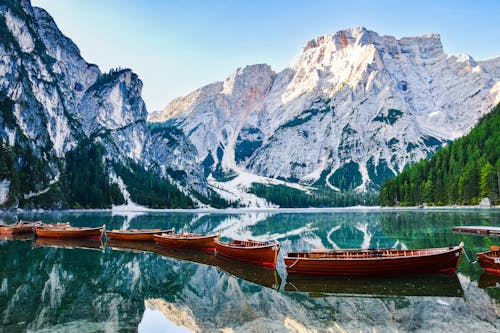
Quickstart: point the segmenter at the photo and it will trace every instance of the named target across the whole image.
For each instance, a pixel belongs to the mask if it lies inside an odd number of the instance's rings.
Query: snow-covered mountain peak
[[[430,53],[430,51],[434,51],[438,53],[443,53],[443,49],[440,36],[439,34],[430,34],[414,37],[406,37],[399,39],[392,36],[380,36],[377,32],[369,30],[364,27],[356,27],[317,37],[307,42],[302,52],[305,53],[309,50],[317,48],[327,48],[333,52],[338,52],[350,46],[367,46],[371,45],[380,50],[392,50],[393,52],[399,48],[400,53],[406,53],[418,50],[418,53]]]
[[[202,87],[183,97],[177,98],[170,102],[164,110],[151,113],[148,120],[154,122],[163,122],[173,118],[177,115],[182,115],[186,116],[193,112],[198,105],[202,108],[207,108],[206,103],[219,104],[236,103],[231,109],[229,113],[238,112],[249,107],[248,100],[261,100],[265,97],[272,85],[276,74],[268,64],[256,64],[238,68],[232,73],[222,82],[216,82]]]
[[[275,75],[270,66],[266,64],[257,64],[244,67],[245,68],[239,68],[224,81],[222,93],[237,98],[241,98],[245,95],[252,98],[265,96],[271,85]]]
[[[276,74],[266,65],[256,65],[237,70],[223,82],[209,85],[171,103],[164,110],[149,118],[154,121],[171,120],[183,129],[195,145],[208,173],[213,172],[218,176],[243,172],[309,184],[325,185],[329,188],[361,191],[378,186],[386,178],[399,172],[408,164],[427,156],[448,141],[467,133],[479,118],[490,109],[499,98],[500,82],[497,60],[477,62],[470,56],[449,56],[445,55],[439,34],[399,38],[380,35],[361,26],[317,37],[307,43],[293,65]]]

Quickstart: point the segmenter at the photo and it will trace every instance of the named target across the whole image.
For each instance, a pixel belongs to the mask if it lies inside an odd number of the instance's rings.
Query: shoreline
[[[491,210],[500,209],[500,205],[489,207],[480,207],[479,205],[471,206],[462,206],[455,205],[451,206],[430,206],[420,207],[416,206],[402,207],[361,206],[338,207],[304,208],[275,208],[271,207],[237,208],[228,208],[224,209],[208,208],[176,209],[153,209],[139,206],[129,207],[121,207],[105,209],[63,209],[59,210],[45,209],[0,209],[0,215],[48,213],[111,213],[115,215],[140,214],[169,213],[196,213],[219,214],[267,213],[323,213],[338,212],[361,211],[423,211],[430,210],[434,211],[445,210]]]

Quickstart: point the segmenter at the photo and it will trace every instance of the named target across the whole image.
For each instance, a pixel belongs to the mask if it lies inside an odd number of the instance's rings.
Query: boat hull
[[[33,227],[31,226],[20,226],[22,227],[16,226],[4,226],[0,227],[0,234],[5,235],[23,234],[28,233],[33,233]]]
[[[417,274],[442,273],[449,274],[455,273],[461,256],[462,250],[462,246],[457,246],[449,249],[449,251],[429,255],[392,257],[356,258],[315,258],[285,257],[284,259],[288,274],[336,275],[341,276],[372,276],[374,275],[383,276]]]
[[[162,235],[154,235],[153,237],[156,244],[166,247],[171,248],[198,249],[196,250],[214,251],[214,240],[216,236],[210,235],[212,236],[186,237],[166,237]]]
[[[96,228],[52,228],[36,228],[36,233],[37,237],[60,238],[71,238],[73,239],[82,238],[101,239],[103,231],[104,231],[102,227]]]
[[[220,255],[231,259],[240,261],[247,262],[258,265],[265,266],[273,268],[276,267],[276,262],[277,254],[279,250],[279,244],[270,244],[265,246],[253,247],[236,247],[232,246],[227,243],[222,242],[215,240],[215,253],[218,257]]]
[[[156,234],[168,233],[172,233],[174,230],[164,230],[156,229],[158,230],[132,232],[122,231],[106,231],[106,238],[113,240],[139,241],[148,241],[153,242],[154,240],[153,236]]]
[[[487,272],[493,274],[500,274],[500,250],[496,250],[494,251],[490,251],[479,253],[477,255],[477,259],[480,265],[486,273]]]
[[[40,222],[19,222],[19,223],[8,225],[0,225],[0,234],[5,235],[26,234],[35,232],[34,231],[34,227],[38,225],[39,225]]]

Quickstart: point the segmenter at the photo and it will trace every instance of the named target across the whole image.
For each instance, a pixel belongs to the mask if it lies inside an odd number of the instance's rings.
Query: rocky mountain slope
[[[164,122],[180,127],[198,149],[199,158],[204,160],[206,175],[210,174],[216,179],[211,183],[224,188],[224,181],[233,178],[233,186],[262,181],[261,176],[300,184],[355,191],[377,190],[384,180],[402,171],[405,166],[431,154],[438,148],[468,132],[480,117],[500,101],[500,58],[479,62],[466,55],[454,56],[444,53],[439,34],[397,39],[390,36],[381,36],[364,28],[355,28],[316,38],[308,42],[292,66],[276,74],[268,65],[254,65],[238,69],[224,81],[205,86],[184,97],[174,100],[162,111],[151,114],[149,120],[153,122]]]
[[[66,156],[71,151],[78,158],[90,147],[98,146],[103,148],[102,158],[97,152],[95,162],[82,157],[83,163],[96,163],[105,175],[98,175],[100,184],[96,185],[96,192],[117,192],[116,185],[120,188],[122,196],[134,195],[116,172],[112,165],[134,166],[148,177],[161,177],[177,185],[185,194],[193,190],[203,195],[208,195],[201,167],[196,163],[197,151],[179,130],[161,127],[152,128],[146,124],[147,111],[141,96],[142,82],[131,70],[123,69],[102,73],[97,66],[86,62],[73,42],[62,34],[53,20],[45,10],[31,6],[29,1],[0,1],[0,145],[3,153],[0,159],[0,206],[62,206],[85,202],[64,203],[66,193],[60,193],[71,189],[71,176],[79,177],[74,170],[67,170]],[[86,179],[83,184],[92,184],[93,179]],[[116,186],[109,190],[110,182],[114,182]],[[166,181],[154,178],[157,183]]]

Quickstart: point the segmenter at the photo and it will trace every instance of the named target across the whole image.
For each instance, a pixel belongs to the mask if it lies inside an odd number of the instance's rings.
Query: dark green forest
[[[174,185],[152,172],[147,172],[142,166],[133,163],[129,163],[128,167],[116,163],[112,166],[116,172],[122,179],[130,193],[133,202],[152,208],[194,208],[194,203],[187,195],[183,193]]]
[[[383,184],[380,194],[380,203],[384,206],[413,206],[423,204],[440,206],[445,205],[474,205],[479,203],[481,199],[487,197],[494,203],[500,203],[500,103],[489,113],[482,118],[469,134],[457,140],[435,153],[431,158],[422,160],[406,169],[399,175]]]
[[[41,192],[28,198],[24,194],[35,186],[34,178],[44,179],[48,166],[38,166],[40,160],[33,156],[28,146],[23,148],[17,145],[10,147],[0,139],[0,179],[9,179],[11,183],[9,189],[9,197],[5,207],[40,208],[51,208],[55,209],[70,208],[109,208],[113,205],[124,204],[125,200],[118,186],[110,181],[108,166],[104,164],[105,149],[101,144],[85,139],[73,150],[68,152],[65,157],[66,163],[58,181],[51,184],[47,180],[42,183]],[[126,166],[116,163],[111,167],[123,180],[134,202],[152,208],[194,208],[194,203],[189,197],[168,181],[151,172],[146,171],[142,166],[132,163]],[[221,206],[227,206],[227,202],[216,202]]]
[[[373,206],[378,204],[378,195],[374,193],[365,193],[343,192],[341,193],[330,190],[311,190],[310,195],[303,191],[284,185],[266,185],[258,183],[253,183],[249,192],[261,197],[274,204],[278,205],[282,208],[297,208],[320,207],[343,207],[361,205]]]

